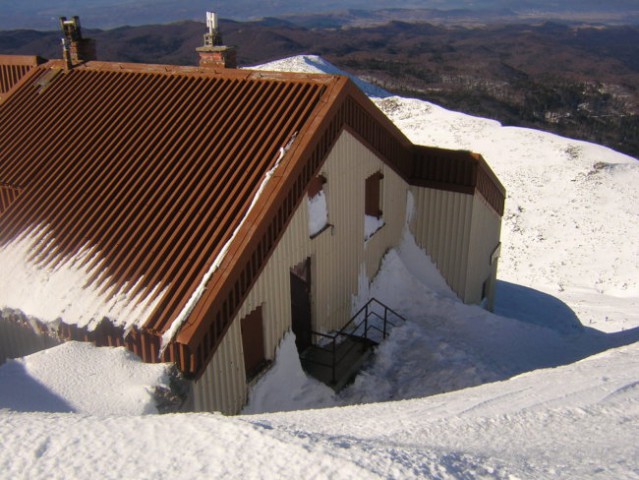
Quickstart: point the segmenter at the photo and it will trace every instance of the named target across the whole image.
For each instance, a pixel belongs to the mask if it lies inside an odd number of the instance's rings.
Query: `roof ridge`
[[[237,69],[218,68],[220,69],[206,68],[194,65],[149,64],[145,63],[101,61],[93,60],[74,66],[72,70],[79,70],[140,73],[161,74],[182,74],[216,78],[289,81],[299,81],[327,84],[345,76],[333,74],[300,72],[274,72],[247,68]],[[65,61],[58,59],[51,59],[40,65],[41,68],[65,68]]]

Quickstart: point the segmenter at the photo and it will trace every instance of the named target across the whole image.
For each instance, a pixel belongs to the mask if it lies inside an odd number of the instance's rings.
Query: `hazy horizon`
[[[556,17],[563,18],[568,13],[579,15],[588,14],[588,19],[604,23],[611,21],[617,23],[627,18],[632,22],[630,14],[639,17],[639,6],[635,0],[608,0],[603,6],[599,0],[566,0],[559,5],[553,0],[424,0],[416,1],[372,0],[316,0],[304,3],[291,0],[257,3],[247,0],[219,0],[215,1],[195,0],[187,2],[178,2],[166,0],[68,0],[54,5],[48,0],[29,0],[17,3],[2,0],[3,14],[0,18],[0,30],[22,29],[53,30],[58,29],[58,17],[78,15],[82,18],[83,25],[89,28],[112,28],[125,25],[135,25],[167,23],[183,20],[204,21],[205,11],[215,11],[223,18],[241,21],[280,16],[324,13],[354,9],[366,11],[386,9],[432,9],[445,11],[462,9],[484,15],[489,11],[512,15],[513,19],[531,17],[552,19]]]

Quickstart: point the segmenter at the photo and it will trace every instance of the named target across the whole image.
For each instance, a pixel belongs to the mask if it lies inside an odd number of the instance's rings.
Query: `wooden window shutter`
[[[312,198],[316,195],[323,190],[323,186],[326,182],[326,178],[321,175],[312,177],[309,183],[308,190],[308,198]]]
[[[378,218],[382,216],[381,203],[381,180],[383,179],[383,175],[381,172],[377,172],[365,179],[365,214],[371,216],[377,217]]]
[[[256,309],[241,320],[241,330],[244,359],[247,380],[255,376],[262,368],[266,363],[264,348],[264,340],[262,314],[262,307]]]

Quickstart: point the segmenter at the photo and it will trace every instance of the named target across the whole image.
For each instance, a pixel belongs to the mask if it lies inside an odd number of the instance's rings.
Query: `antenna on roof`
[[[222,46],[222,39],[221,35],[218,30],[218,18],[216,13],[212,12],[206,12],[206,22],[208,29],[208,33],[204,35],[204,46],[210,46],[208,47],[218,46]]]
[[[224,46],[222,36],[218,28],[218,17],[216,13],[210,12],[206,12],[206,23],[208,31],[204,36],[204,42],[203,46],[196,49],[200,56],[200,67],[209,69],[224,68],[235,68],[237,64],[236,55],[236,51],[234,47]]]
[[[68,39],[70,41],[77,41],[82,40],[82,36],[81,32],[80,21],[78,16],[74,16],[70,21],[65,17],[60,17],[60,25],[65,39]]]

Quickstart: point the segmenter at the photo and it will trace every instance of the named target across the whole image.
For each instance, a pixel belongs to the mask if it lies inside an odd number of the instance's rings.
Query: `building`
[[[0,137],[0,267],[4,278],[0,284],[0,359],[27,354],[60,340],[79,339],[102,345],[124,345],[148,362],[173,361],[191,382],[190,409],[236,413],[246,401],[248,380],[273,357],[283,335],[292,328],[300,348],[314,340],[311,332],[327,332],[341,328],[352,317],[351,306],[360,278],[373,279],[385,252],[398,244],[407,221],[407,203],[413,199],[408,225],[419,245],[429,253],[453,290],[467,303],[492,303],[505,191],[480,154],[413,145],[350,80],[342,76],[276,73],[228,68],[235,54],[215,40],[204,43],[200,67],[131,64],[96,61],[94,45],[84,45],[77,20],[66,20],[64,60],[1,56]]]

